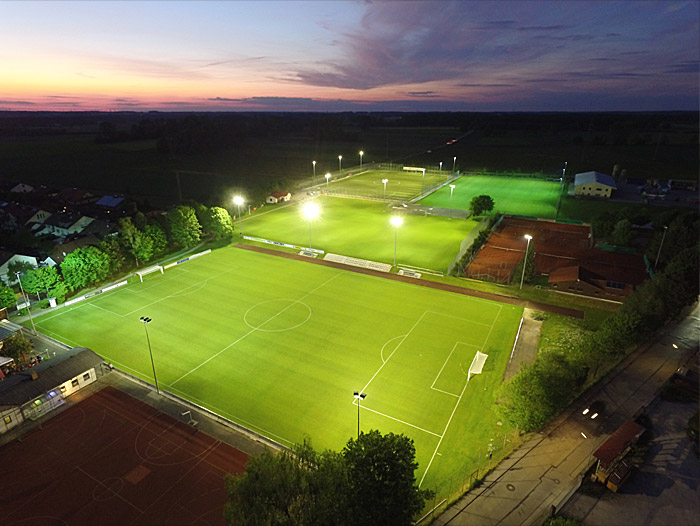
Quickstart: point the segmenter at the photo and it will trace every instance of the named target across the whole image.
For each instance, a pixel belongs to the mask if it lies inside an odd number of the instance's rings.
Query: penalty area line
[[[360,409],[370,411],[381,416],[391,419],[395,421],[411,427],[426,433],[437,437],[442,439],[442,435],[433,432],[425,429],[418,426],[402,420],[383,413],[370,408],[362,405]],[[357,404],[354,401],[353,404]]]

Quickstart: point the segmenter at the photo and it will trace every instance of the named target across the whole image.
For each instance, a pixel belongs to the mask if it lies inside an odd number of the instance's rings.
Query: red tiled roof
[[[601,464],[605,467],[609,466],[626,448],[636,442],[646,429],[632,420],[628,420],[612,434],[593,454],[594,457],[600,460]]]

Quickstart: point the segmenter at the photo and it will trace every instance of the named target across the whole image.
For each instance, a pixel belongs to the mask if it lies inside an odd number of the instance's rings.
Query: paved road
[[[432,523],[438,525],[464,526],[521,525],[538,525],[555,510],[559,510],[578,487],[586,470],[592,463],[592,453],[625,421],[653,401],[662,385],[673,373],[688,352],[697,350],[700,309],[697,304],[690,314],[679,323],[660,334],[635,351],[602,381],[583,395],[568,413],[562,415],[541,432],[533,435],[520,447],[487,476],[480,487],[466,494]],[[603,400],[606,405],[606,413],[592,425],[590,420],[582,420],[580,414],[581,408],[594,400]],[[679,349],[672,347],[673,342],[678,345]]]

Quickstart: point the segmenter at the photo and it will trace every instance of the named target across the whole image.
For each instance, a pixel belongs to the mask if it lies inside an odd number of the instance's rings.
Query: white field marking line
[[[462,398],[465,391],[468,385],[469,380],[464,384],[464,386],[449,418],[432,456],[421,479],[419,483],[419,488],[421,487],[424,480],[428,472],[437,453],[443,439],[447,431],[449,426]],[[501,306],[492,325],[486,338],[484,344],[484,348],[496,323],[498,316],[502,310],[502,306]]]
[[[432,384],[431,385],[431,389],[450,395],[455,397],[459,397],[459,395],[436,388],[434,386],[447,363],[458,345],[463,345],[471,347],[480,348],[477,346],[473,345],[462,342],[457,341],[454,345],[451,351],[448,356],[445,360],[440,370],[437,374]]]
[[[520,332],[523,324],[524,319],[522,316],[520,322],[519,326],[513,346],[509,359],[508,363],[510,363],[513,357],[517,344]]]
[[[487,327],[489,327],[493,324],[481,323],[483,322],[478,322],[468,319],[462,318],[449,314],[433,311],[427,311],[435,315],[448,317],[464,322],[469,323],[486,326]]]
[[[65,344],[72,343],[74,347],[81,347],[81,344],[70,339],[54,331],[43,328],[38,322],[36,325],[43,333],[45,333],[48,335],[53,335],[52,337],[57,340]]]
[[[210,361],[224,352],[228,349],[244,339],[251,334],[257,331],[266,324],[285,312],[286,311],[312,294],[342,274],[342,272],[339,272],[304,295],[265,321],[256,328],[252,329],[248,332],[234,341],[212,356],[180,377],[174,381],[171,385],[175,384]]]
[[[178,394],[183,398],[190,401],[196,402],[203,408],[208,409],[217,414],[226,417],[233,422],[253,431],[258,432],[264,436],[269,438],[273,438],[279,442],[285,442],[290,445],[294,445],[294,442],[269,431],[261,427],[251,423],[243,419],[238,418],[234,415],[220,408],[191,395],[186,392],[173,387],[169,384],[161,384],[170,388],[173,393]]]
[[[388,357],[377,370],[374,374],[361,390],[361,392],[365,392],[367,388],[389,360],[395,353],[412,332],[418,325],[423,319],[428,311],[426,310],[418,319],[411,328],[406,335],[404,335],[401,341]]]
[[[441,437],[441,435],[405,421],[375,410],[368,407],[362,404],[361,409],[366,410],[377,414],[403,424],[437,437]]]
[[[389,340],[383,345],[381,350],[380,351],[380,357],[383,363],[386,361],[383,356],[384,350],[389,343],[399,338],[405,337],[408,335],[399,335]]]
[[[94,303],[87,304],[93,307],[109,313],[116,316],[120,316],[121,318],[121,315],[109,309],[107,309],[98,305]]]
[[[166,282],[174,279],[178,279],[179,276],[175,275],[158,280],[149,285],[145,285],[142,287],[133,287],[124,290],[131,292],[135,294],[140,294],[146,292],[152,288],[162,285]],[[189,273],[189,271],[182,269],[178,269],[179,272],[185,272]],[[132,283],[135,285],[137,283]],[[169,271],[170,274],[172,271]]]

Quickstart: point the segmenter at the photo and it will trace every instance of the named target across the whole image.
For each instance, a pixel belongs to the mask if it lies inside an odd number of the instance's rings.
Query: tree
[[[63,262],[60,266],[64,279],[65,283],[72,291],[83,287],[87,285],[96,283],[106,278],[109,274],[109,260],[108,256],[97,248],[92,246],[79,248],[66,256]]]
[[[17,305],[17,296],[15,292],[11,289],[0,284],[0,309],[9,307]]]
[[[153,254],[156,255],[163,253],[168,247],[168,243],[166,235],[162,228],[160,226],[153,224],[147,224],[144,228],[143,233],[151,239],[153,243]]]
[[[631,242],[635,235],[630,221],[626,219],[622,219],[615,224],[612,235],[614,244],[617,245],[626,246]]]
[[[213,235],[216,240],[229,239],[233,236],[234,229],[231,217],[228,211],[220,207],[211,207],[208,211],[208,231]]]
[[[20,280],[23,290],[28,294],[36,294],[38,299],[40,300],[39,293],[45,290],[45,289],[39,275],[35,272],[39,269],[31,269],[27,271],[20,275]]]
[[[27,354],[31,352],[33,348],[31,343],[22,334],[16,333],[3,340],[2,351],[3,355],[13,359],[17,363],[18,363],[23,353]]]
[[[170,226],[171,234],[175,243],[184,247],[189,248],[194,246],[199,242],[201,235],[201,227],[197,219],[193,208],[185,205],[171,209],[168,213],[168,218]]]
[[[314,451],[308,441],[289,450],[276,453],[267,451],[250,459],[244,473],[238,476],[226,475],[226,485],[228,497],[224,512],[228,524],[239,526],[275,525],[306,526],[342,525],[347,523],[347,471],[341,454],[329,451],[319,454]]]
[[[432,497],[432,492],[419,489],[414,475],[418,465],[415,459],[415,449],[413,440],[405,436],[392,433],[382,435],[379,431],[373,430],[368,433],[363,433],[356,439],[350,439],[342,453],[348,468],[350,488],[348,497],[353,524],[376,524],[411,525],[423,508],[426,500]]]
[[[100,242],[99,247],[109,258],[109,268],[110,274],[116,274],[124,265],[126,260],[125,259],[124,252],[121,244],[119,238],[113,235],[111,235],[106,237]]]
[[[34,265],[26,261],[14,261],[9,263],[7,267],[7,276],[5,282],[10,285],[17,283],[17,273],[23,273],[36,267]]]
[[[138,266],[139,262],[145,263],[148,262],[152,257],[154,253],[153,246],[153,239],[147,234],[137,230],[133,238],[132,252]]]
[[[58,303],[64,303],[67,295],[69,291],[68,287],[64,281],[59,281],[49,288],[49,297],[55,297]]]
[[[140,244],[141,240],[139,235],[140,233],[130,217],[126,217],[119,220],[119,237],[121,245],[122,245],[127,253],[131,254],[134,259],[137,266],[139,266],[139,257],[137,253],[139,250],[135,248],[137,244]]]
[[[486,195],[481,195],[473,198],[470,203],[470,209],[473,216],[479,216],[486,212],[493,210],[494,206],[494,201],[490,196]]]

